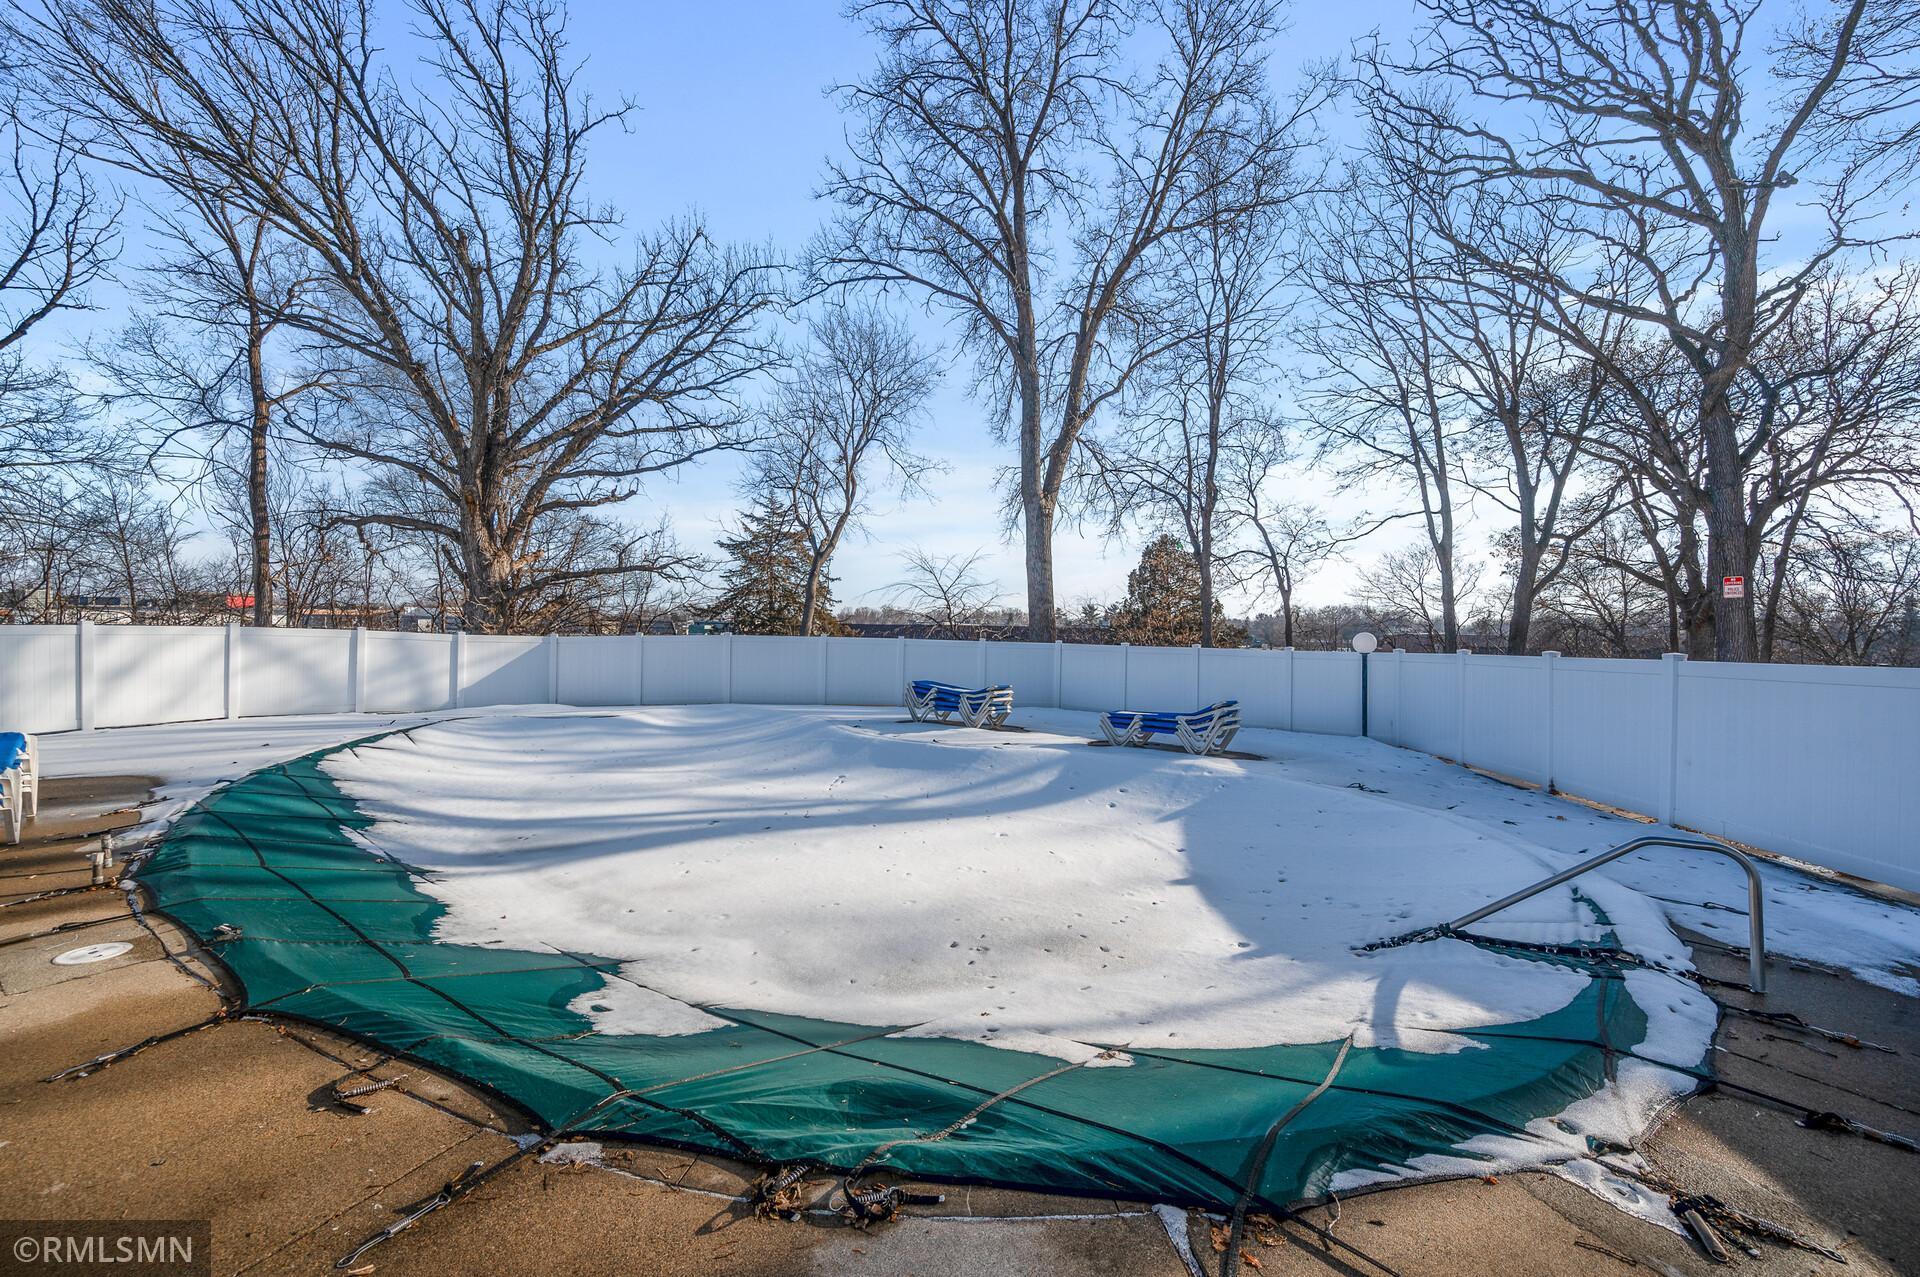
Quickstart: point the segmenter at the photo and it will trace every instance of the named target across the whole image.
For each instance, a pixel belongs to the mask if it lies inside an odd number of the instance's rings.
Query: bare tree
[[[1430,651],[1456,650],[1459,632],[1448,635],[1446,609],[1449,604],[1464,609],[1475,593],[1480,573],[1479,563],[1464,559],[1443,577],[1439,557],[1431,544],[1423,539],[1407,548],[1387,553],[1360,573],[1360,601],[1377,615],[1408,618],[1423,629],[1425,643]]]
[[[1221,501],[1228,521],[1246,530],[1248,543],[1229,552],[1225,559],[1242,583],[1258,582],[1279,597],[1282,646],[1295,646],[1295,593],[1299,585],[1336,553],[1346,536],[1334,529],[1314,504],[1287,504],[1276,499],[1271,488],[1291,457],[1285,423],[1270,416],[1236,439],[1224,455]]]
[[[1658,583],[1662,578],[1644,568],[1645,540],[1628,515],[1615,514],[1572,543],[1566,562],[1538,595],[1536,629],[1544,635],[1545,643],[1569,655],[1629,657],[1676,649],[1678,641],[1676,616],[1671,597]]]
[[[1311,362],[1301,398],[1309,420],[1322,435],[1320,456],[1340,459],[1342,479],[1350,488],[1392,482],[1412,494],[1434,576],[1433,621],[1441,649],[1452,650],[1458,643],[1460,606],[1458,530],[1470,417],[1460,407],[1460,379],[1444,329],[1462,312],[1448,306],[1439,291],[1460,284],[1453,253],[1432,227],[1433,202],[1416,156],[1426,141],[1376,122],[1336,197],[1322,202],[1310,227],[1306,283],[1320,305],[1295,338]]]
[[[1486,271],[1461,253],[1441,255],[1425,285],[1440,320],[1429,329],[1452,371],[1458,411],[1466,417],[1461,480],[1511,514],[1515,523],[1498,537],[1507,550],[1508,595],[1502,620],[1508,654],[1528,653],[1536,600],[1566,563],[1571,544],[1590,531],[1608,510],[1603,501],[1576,502],[1588,437],[1596,427],[1608,390],[1605,373],[1543,319],[1536,292],[1512,273]],[[1426,215],[1440,221],[1435,234],[1445,241],[1469,240],[1509,262],[1530,263],[1529,276],[1549,271],[1564,252],[1564,233],[1501,190],[1472,186],[1428,205]],[[1620,321],[1604,314],[1583,340],[1604,350],[1616,343]]]
[[[1171,327],[1188,332],[1145,369],[1140,407],[1115,429],[1088,432],[1083,441],[1091,500],[1106,512],[1116,534],[1129,520],[1176,533],[1193,551],[1199,576],[1201,646],[1215,646],[1214,616],[1219,588],[1216,576],[1230,554],[1228,544],[1235,529],[1234,509],[1223,503],[1230,455],[1244,440],[1267,431],[1264,397],[1274,372],[1275,342],[1287,318],[1282,231],[1283,194],[1275,189],[1274,202],[1233,217],[1218,217],[1170,243],[1169,259],[1161,275],[1159,308]]]
[[[80,459],[87,451],[75,407],[73,389],[61,371],[36,365],[28,356],[24,345],[37,327],[58,313],[89,309],[88,289],[100,279],[117,253],[119,204],[96,189],[81,167],[78,154],[64,133],[37,142],[22,121],[22,112],[30,109],[14,85],[0,82],[0,145],[10,160],[0,181],[0,470],[11,482],[26,468],[56,466]],[[0,42],[0,58],[11,60],[19,51]],[[11,78],[13,67],[0,67]]]
[[[695,222],[676,222],[638,240],[627,268],[601,268],[592,261],[618,233],[613,213],[589,201],[583,187],[589,141],[628,118],[629,106],[598,110],[577,86],[560,15],[537,0],[414,0],[428,83],[390,72],[370,28],[371,10],[345,0],[164,0],[132,7],[107,0],[42,0],[22,27],[67,108],[95,128],[121,127],[190,160],[195,173],[243,214],[262,219],[309,258],[322,283],[284,315],[290,327],[346,357],[341,389],[367,416],[333,416],[303,437],[337,457],[410,479],[423,499],[396,508],[368,499],[340,517],[355,525],[399,528],[436,541],[459,572],[465,625],[481,632],[521,626],[573,582],[647,569],[628,557],[554,564],[548,527],[635,495],[643,478],[736,443],[734,389],[773,359],[760,320],[778,300],[776,273],[760,255],[718,248]]]
[[[144,309],[107,344],[91,351],[93,361],[115,384],[108,401],[144,421],[156,462],[189,461],[205,476],[236,470],[242,481],[248,548],[246,579],[254,625],[274,624],[276,577],[303,569],[274,557],[276,497],[270,490],[270,460],[287,428],[281,417],[327,382],[326,368],[286,355],[293,369],[276,375],[272,345],[302,290],[312,285],[300,258],[275,236],[265,219],[235,209],[225,198],[194,183],[186,156],[145,156],[138,135],[93,144],[94,153],[118,154],[125,166],[174,185],[184,214],[158,209],[155,220],[165,246],[132,288]]]
[[[1166,241],[1268,201],[1299,139],[1292,128],[1318,100],[1304,94],[1290,120],[1276,120],[1268,107],[1262,65],[1277,13],[1274,0],[1159,0],[1137,6],[1166,53],[1145,77],[1127,76],[1118,62],[1135,13],[1119,0],[1049,0],[1029,5],[990,0],[868,0],[855,6],[884,45],[883,61],[868,79],[841,89],[842,105],[857,119],[848,159],[830,165],[826,188],[844,211],[817,247],[816,272],[829,284],[876,283],[913,289],[957,316],[989,392],[1007,405],[1017,452],[1017,515],[1025,540],[1029,627],[1035,638],[1051,638],[1056,624],[1052,532],[1083,430],[1172,339],[1143,305],[1144,280],[1161,265]]]
[[[1792,649],[1799,659],[1829,664],[1911,664],[1917,656],[1909,630],[1920,593],[1920,540],[1912,535],[1858,527],[1853,520],[1809,524],[1802,537],[1802,547],[1789,564],[1781,598],[1779,625],[1781,646]]]
[[[843,538],[865,512],[872,465],[882,466],[906,495],[916,492],[931,463],[909,452],[910,437],[938,377],[930,355],[919,347],[903,324],[876,309],[832,307],[810,325],[810,344],[782,385],[748,485],[755,492],[771,492],[790,507],[793,523],[805,538],[808,560],[800,633],[813,635],[822,576]]]
[[[927,623],[940,627],[951,638],[965,637],[964,627],[980,624],[1001,596],[980,571],[984,550],[962,555],[937,555],[914,546],[901,555],[907,574],[890,588],[897,592],[898,605]]]
[[[1764,408],[1772,423],[1746,497],[1749,523],[1766,544],[1766,590],[1758,591],[1760,659],[1772,661],[1777,617],[1802,527],[1827,511],[1843,511],[1856,521],[1877,508],[1890,508],[1912,525],[1920,518],[1915,499],[1920,490],[1920,265],[1905,263],[1897,270],[1864,278],[1828,274],[1811,282],[1807,297],[1791,319],[1756,356],[1756,383],[1771,400]]]
[[[1365,59],[1369,93],[1404,131],[1433,138],[1426,174],[1504,187],[1565,230],[1579,248],[1550,268],[1508,261],[1462,234],[1454,246],[1487,270],[1508,272],[1558,303],[1647,324],[1673,345],[1693,377],[1691,400],[1704,452],[1708,578],[1751,577],[1761,546],[1744,499],[1773,426],[1765,393],[1742,412],[1740,380],[1753,374],[1755,354],[1790,318],[1823,268],[1864,241],[1872,209],[1854,201],[1872,187],[1857,156],[1834,156],[1822,140],[1851,87],[1873,78],[1862,23],[1898,7],[1857,0],[1838,5],[1825,48],[1804,61],[1773,103],[1758,93],[1756,5],[1722,0],[1661,0],[1645,5],[1574,5],[1558,0],[1423,0],[1433,26],[1413,59],[1398,62],[1377,48]],[[1715,652],[1720,659],[1753,660],[1758,654],[1752,597],[1712,593]],[[1824,225],[1789,257],[1774,251],[1783,193],[1805,182]],[[1489,120],[1467,119],[1440,95],[1454,89],[1490,104]],[[1895,96],[1850,121],[1854,132],[1914,105]],[[1624,292],[1616,286],[1623,266],[1639,285]]]
[[[1740,507],[1748,529],[1763,550],[1749,579],[1757,604],[1761,659],[1773,659],[1775,617],[1801,525],[1824,510],[1892,508],[1913,517],[1912,495],[1920,476],[1920,280],[1909,266],[1870,276],[1823,275],[1809,282],[1806,296],[1752,359],[1753,372],[1736,383],[1733,402],[1743,415],[1762,416],[1769,422],[1765,437],[1757,441]],[[1615,538],[1579,553],[1607,554],[1614,569],[1633,573],[1670,600],[1673,642],[1698,658],[1713,657],[1718,579],[1710,575],[1707,559],[1711,507],[1706,438],[1694,404],[1696,377],[1668,342],[1625,336],[1607,348],[1593,347],[1591,368],[1605,374],[1604,403],[1582,447],[1608,469],[1617,506],[1640,534],[1637,542]],[[1610,506],[1588,494],[1587,513],[1604,515]]]

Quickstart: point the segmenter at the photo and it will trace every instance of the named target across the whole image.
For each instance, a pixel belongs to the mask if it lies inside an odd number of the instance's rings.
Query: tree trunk
[[[1200,641],[1202,647],[1210,648],[1215,646],[1215,637],[1213,615],[1213,596],[1214,592],[1212,566],[1210,553],[1202,551],[1197,554],[1200,577],[1200,602],[1201,606]]]
[[[1723,393],[1714,393],[1703,406],[1703,431],[1707,449],[1708,532],[1706,588],[1709,594],[1714,628],[1714,659],[1722,661],[1756,661],[1758,654],[1751,591],[1743,588],[1739,598],[1728,598],[1723,587],[1725,577],[1738,576],[1750,587],[1755,554],[1750,540],[1746,516],[1743,467],[1739,459],[1736,427],[1731,408]]]
[[[1025,536],[1025,564],[1028,588],[1028,640],[1034,642],[1052,642],[1056,634],[1054,611],[1054,571],[1052,550],[1053,504],[1037,492],[1022,505]]]
[[[1773,662],[1781,602],[1789,564],[1805,508],[1803,503],[1794,510],[1782,529],[1779,548],[1772,561],[1759,635],[1759,660],[1768,663]]]
[[[1529,649],[1531,620],[1536,600],[1538,575],[1541,552],[1532,535],[1532,520],[1523,515],[1519,561],[1516,566],[1506,651],[1510,655],[1526,655]]]
[[[1043,402],[1037,348],[1030,340],[1024,340],[1017,373],[1020,385],[1020,437],[1021,465],[1020,484],[1027,584],[1027,639],[1034,642],[1052,642],[1056,636],[1052,542],[1055,501],[1044,489],[1043,475],[1046,457],[1042,439]]]
[[[263,357],[264,331],[257,307],[250,307],[246,353],[251,404],[248,445],[248,492],[252,561],[253,625],[265,628],[273,624],[271,557],[271,514],[268,502],[268,436],[270,405],[265,379]]]
[[[1201,646],[1208,648],[1215,646],[1216,637],[1214,627],[1213,519],[1218,502],[1218,468],[1221,442],[1223,410],[1228,389],[1227,374],[1231,336],[1229,330],[1222,332],[1220,349],[1211,356],[1214,360],[1208,394],[1208,435],[1198,513],[1199,529],[1194,548],[1199,567],[1201,595]]]
[[[1685,601],[1684,608],[1685,637],[1687,654],[1691,660],[1716,660],[1716,610],[1711,599],[1704,597],[1697,597]]]
[[[1436,547],[1441,597],[1442,651],[1457,652],[1459,645],[1453,524],[1450,500],[1441,507],[1442,535]]]
[[[462,612],[463,629],[468,633],[487,634],[505,633],[511,605],[508,556],[498,551],[474,520],[468,518],[463,533],[461,574],[464,593]]]
[[[823,559],[815,558],[810,561],[809,570],[803,590],[800,632],[802,636],[810,636],[814,633],[818,594],[818,587],[823,565]]]

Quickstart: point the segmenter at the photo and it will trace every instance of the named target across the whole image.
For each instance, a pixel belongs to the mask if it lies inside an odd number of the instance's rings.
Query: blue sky
[[[599,97],[628,96],[641,107],[627,136],[603,138],[594,161],[594,193],[622,207],[635,229],[696,206],[720,236],[797,250],[830,210],[814,197],[824,159],[841,147],[841,116],[824,89],[863,74],[876,54],[864,31],[831,3],[719,3],[647,6],[575,0],[570,23],[576,50],[588,59],[581,82]],[[983,549],[1010,603],[1025,600],[1020,549],[1002,534],[997,471],[1012,455],[990,437],[986,412],[966,395],[967,367],[959,361],[936,400],[918,444],[951,467],[935,499],[904,504],[885,496],[877,500],[869,538],[847,545],[835,559],[842,603],[879,602],[900,575],[899,552],[910,544],[949,554]],[[1411,34],[1416,22],[1413,0],[1353,0],[1294,5],[1291,30],[1277,44],[1272,75],[1283,91],[1303,62],[1344,54],[1353,40],[1377,28],[1390,37]],[[654,486],[631,516],[646,522],[651,511],[666,508],[684,541],[706,546],[736,504],[732,467],[715,463]],[[1067,529],[1055,546],[1060,599],[1065,603],[1118,598],[1138,551],[1137,537],[1114,547]],[[1309,595],[1337,598],[1351,585],[1351,569],[1335,564]],[[944,338],[936,319],[921,325],[929,343]]]

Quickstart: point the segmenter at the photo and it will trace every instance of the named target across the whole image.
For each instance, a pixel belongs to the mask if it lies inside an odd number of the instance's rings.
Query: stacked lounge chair
[[[916,679],[909,683],[905,692],[906,708],[915,721],[958,721],[975,728],[995,728],[1004,723],[1013,709],[1013,688],[1005,685],[975,689],[970,689],[934,680]]]
[[[1191,712],[1108,711],[1100,716],[1099,725],[1108,742],[1114,745],[1147,745],[1155,735],[1171,736],[1190,753],[1200,755],[1225,751],[1240,727],[1240,715],[1237,700],[1225,700]]]
[[[13,732],[0,734],[0,829],[4,829],[8,843],[19,843],[24,822],[28,816],[37,816],[39,779],[36,742],[29,734]]]

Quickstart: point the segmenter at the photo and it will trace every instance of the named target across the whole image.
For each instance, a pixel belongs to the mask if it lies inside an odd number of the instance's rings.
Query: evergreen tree
[[[718,545],[727,558],[721,574],[723,590],[715,606],[716,613],[730,620],[736,634],[800,634],[810,559],[806,536],[787,507],[769,492],[758,497],[751,508],[741,513],[739,526],[732,536],[720,538]],[[840,629],[832,616],[831,576],[821,576],[817,633],[835,633]]]
[[[1201,642],[1202,593],[1200,568],[1195,556],[1174,535],[1159,535],[1145,547],[1139,564],[1129,575],[1127,596],[1115,611],[1114,630],[1117,641],[1138,645],[1189,646]],[[1243,647],[1246,634],[1238,627],[1226,625],[1222,608],[1217,602],[1213,605],[1215,647]]]

